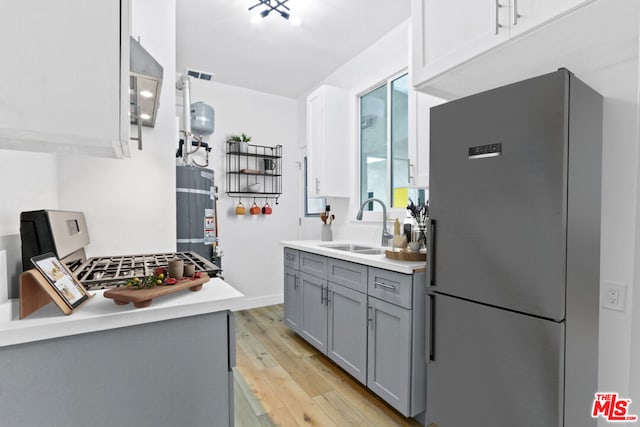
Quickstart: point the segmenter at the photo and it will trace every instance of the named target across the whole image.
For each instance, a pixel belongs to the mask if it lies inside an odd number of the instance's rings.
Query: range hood
[[[139,42],[130,36],[130,88],[131,124],[138,124],[139,119],[141,126],[154,127],[158,108],[163,76],[163,67],[141,46]]]

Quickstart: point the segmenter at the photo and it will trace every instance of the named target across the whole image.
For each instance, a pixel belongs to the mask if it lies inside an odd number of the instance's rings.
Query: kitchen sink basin
[[[366,255],[375,255],[384,254],[384,249],[369,246],[365,246],[354,244],[330,244],[328,245],[322,245],[322,247],[349,252]]]

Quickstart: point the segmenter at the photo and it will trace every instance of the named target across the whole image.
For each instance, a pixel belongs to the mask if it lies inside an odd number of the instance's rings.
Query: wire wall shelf
[[[276,205],[282,192],[282,145],[277,145],[273,147],[227,141],[226,149],[226,192],[228,196],[240,199],[245,198],[254,198],[275,199]]]

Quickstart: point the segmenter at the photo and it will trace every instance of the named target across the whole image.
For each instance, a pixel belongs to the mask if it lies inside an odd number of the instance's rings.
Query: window
[[[305,210],[304,214],[306,217],[311,216],[319,216],[321,212],[325,211],[326,202],[326,198],[319,198],[309,197],[307,189],[308,189],[307,182],[308,175],[307,174],[307,157],[305,156],[303,161],[304,173],[304,190]]]
[[[381,199],[389,208],[407,208],[409,196],[416,204],[419,200],[424,200],[424,190],[409,189],[408,126],[408,92],[409,84],[408,73],[390,78],[380,85],[360,96],[360,203],[371,197]],[[380,205],[371,203],[364,210],[381,210]]]

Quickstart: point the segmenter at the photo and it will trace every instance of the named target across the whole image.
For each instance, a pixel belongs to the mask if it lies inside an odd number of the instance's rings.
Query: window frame
[[[387,111],[386,118],[386,154],[387,166],[386,177],[387,219],[396,218],[404,218],[406,215],[406,208],[393,208],[390,206],[391,194],[392,155],[391,138],[391,106],[392,84],[393,81],[406,75],[410,78],[410,74],[407,67],[397,72],[396,72],[368,87],[363,90],[356,93],[356,138],[357,144],[356,157],[357,179],[355,200],[358,210],[362,203],[362,161],[361,157],[362,153],[361,126],[361,97],[385,85],[386,85],[386,107]],[[363,211],[363,222],[382,222],[382,211]],[[408,90],[412,90],[411,84]]]

